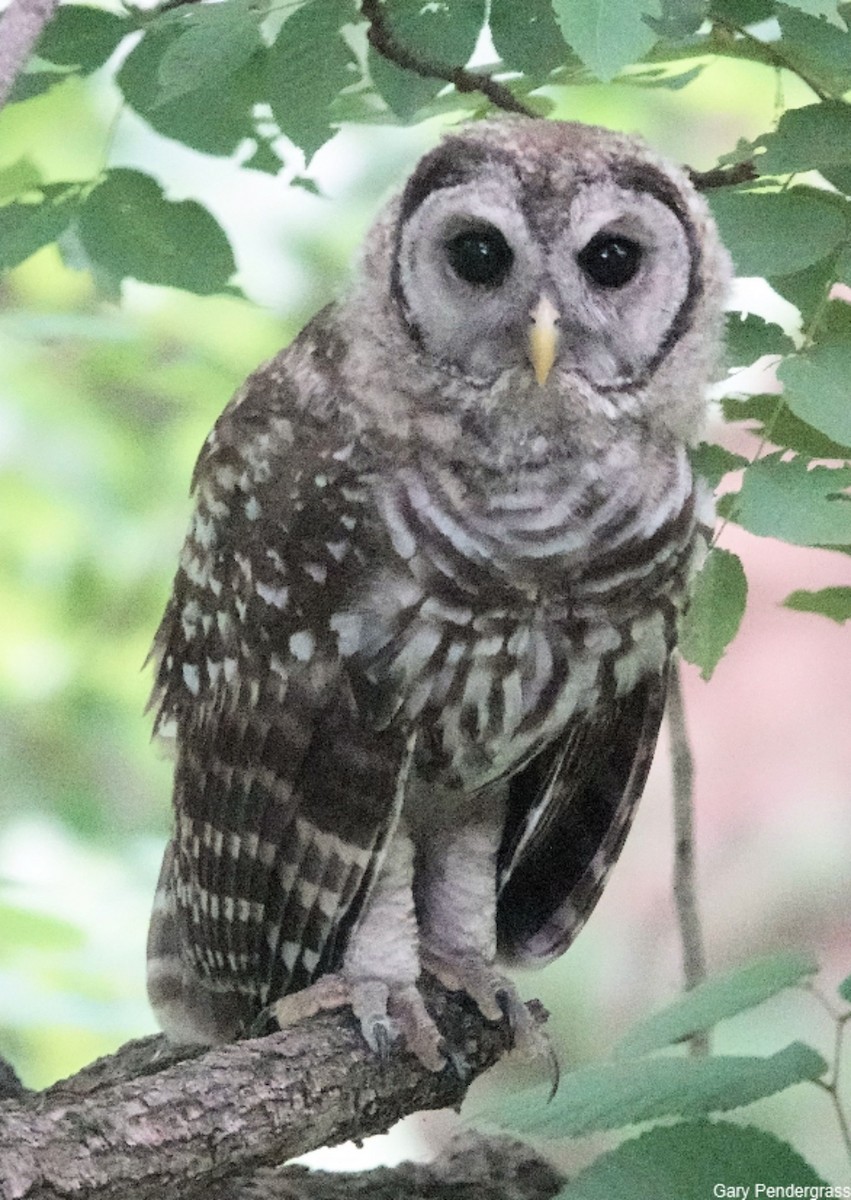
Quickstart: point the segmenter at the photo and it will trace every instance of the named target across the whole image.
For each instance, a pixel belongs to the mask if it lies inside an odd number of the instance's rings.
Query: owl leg
[[[420,972],[417,931],[413,899],[413,844],[402,822],[391,840],[385,860],[360,920],[350,938],[339,973],[323,977],[304,990],[282,998],[270,1007],[279,1024],[289,1025],[318,1011],[350,1006],[370,1047],[382,1057],[399,1037],[429,1070],[438,1071],[445,1067],[447,1058],[441,1035],[428,1012],[415,984]]]
[[[496,862],[503,829],[506,798],[503,784],[468,797],[450,796],[434,801],[427,819],[422,822],[417,841],[416,899],[420,933],[420,966],[450,990],[468,994],[488,1021],[508,1020],[516,1047],[531,1056],[549,1052],[547,1043],[510,980],[496,968]]]

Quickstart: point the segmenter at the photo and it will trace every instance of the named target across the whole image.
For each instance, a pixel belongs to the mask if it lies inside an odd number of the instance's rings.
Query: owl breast
[[[633,479],[610,469],[624,454],[622,446],[601,462],[583,465],[566,482],[564,468],[535,467],[514,476],[510,489],[493,479],[473,487],[453,470],[429,462],[406,467],[376,484],[375,497],[392,554],[382,557],[388,565],[350,607],[331,618],[342,656],[356,659],[365,704],[381,728],[401,719],[419,727],[418,766],[422,776],[452,787],[477,788],[515,771],[565,727],[574,715],[631,690],[645,674],[661,672],[670,651],[695,544],[693,481],[685,453],[675,453],[649,484],[638,472]]]

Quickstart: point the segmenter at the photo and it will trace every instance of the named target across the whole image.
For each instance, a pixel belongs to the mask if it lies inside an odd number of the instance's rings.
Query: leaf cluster
[[[717,1120],[717,1115],[746,1107],[799,1084],[810,1083],[831,1092],[838,1106],[835,1077],[820,1054],[804,1042],[794,1042],[766,1057],[723,1055],[685,1057],[674,1048],[723,1021],[755,1007],[787,988],[805,985],[817,968],[815,963],[802,955],[783,952],[705,982],[668,1007],[635,1025],[616,1049],[614,1060],[579,1068],[563,1076],[553,1096],[540,1082],[490,1095],[480,1087],[472,1090],[461,1112],[470,1123],[542,1139],[563,1139],[657,1123],[598,1157],[560,1190],[558,1200],[610,1200],[619,1196],[649,1200],[703,1200],[721,1180],[727,1186],[830,1186],[793,1147],[751,1123]],[[851,977],[840,984],[839,995],[849,1001]],[[851,1016],[851,1012],[836,1015],[838,1035]],[[838,1108],[838,1118],[845,1133],[844,1117]]]

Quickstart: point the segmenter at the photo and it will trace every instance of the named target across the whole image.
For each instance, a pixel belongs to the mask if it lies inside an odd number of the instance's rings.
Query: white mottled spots
[[[620,633],[611,625],[602,625],[604,626],[589,627],[584,637],[584,646],[595,654],[602,655],[619,647],[622,640]]]
[[[191,640],[196,634],[198,621],[201,614],[200,607],[195,599],[191,599],[185,604],[181,613],[181,622],[184,635],[187,640]]]
[[[302,960],[307,971],[311,973],[315,970],[319,962],[320,956],[319,952],[305,948],[302,953]]]
[[[223,898],[222,909],[222,913],[224,920],[231,922],[234,916],[234,900],[232,896],[227,896]]]
[[[215,523],[211,520],[200,510],[196,511],[192,524],[192,536],[198,545],[205,549],[209,549],[215,541],[216,528]]]
[[[317,488],[322,489],[326,487],[328,483],[328,477],[323,474],[317,474],[314,478],[314,483]]]
[[[238,663],[236,658],[230,657],[226,657],[223,662],[223,668],[225,680],[230,683],[236,679]]]
[[[184,682],[187,688],[193,695],[198,696],[200,688],[198,667],[193,664],[184,663],[182,669],[182,674]]]
[[[439,621],[447,621],[459,625],[466,625],[471,621],[473,614],[471,608],[450,605],[430,596],[423,603],[420,610],[423,617],[435,619]]]
[[[347,461],[351,456],[355,447],[355,443],[352,441],[332,454],[333,459],[342,462]]]
[[[340,522],[346,530],[350,532],[354,530],[357,524],[357,520],[354,516],[347,514],[342,514],[340,517]]]
[[[177,723],[175,717],[171,717],[166,720],[163,720],[158,723],[156,729],[157,736],[165,740],[174,740],[177,736]]]
[[[479,638],[473,644],[472,650],[474,657],[491,657],[497,654],[501,651],[503,644],[503,638],[499,635],[491,635],[493,636]]]
[[[333,558],[338,562],[342,562],[349,548],[349,542],[346,540],[330,541],[325,543],[326,547]]]
[[[221,581],[211,575],[208,581],[208,586],[215,596],[220,596],[222,589],[222,585]]]
[[[618,693],[623,694],[630,691],[644,675],[661,670],[668,653],[665,632],[664,615],[657,611],[648,618],[634,622],[632,628],[633,647],[625,654],[618,655],[614,662],[614,672]]]
[[[248,519],[253,521],[258,519],[262,513],[262,509],[255,495],[251,495],[244,505],[244,509],[245,515]]]
[[[285,941],[281,943],[279,952],[281,959],[288,970],[292,970],[299,956],[301,949],[300,943],[293,941]]]
[[[302,565],[304,571],[315,583],[324,584],[327,578],[327,568],[324,564],[316,563],[307,563]]]
[[[417,543],[408,524],[400,513],[393,497],[385,493],[379,493],[379,503],[391,540],[394,549],[399,556],[407,561],[413,557],[417,548]]]
[[[232,491],[235,487],[237,483],[238,477],[234,468],[227,465],[217,467],[215,474],[215,479],[220,488],[226,491]]]
[[[232,627],[232,621],[229,613],[225,610],[219,610],[216,614],[216,620],[218,629],[223,638],[227,638],[230,634]]]
[[[278,550],[268,546],[265,552],[267,557],[281,574],[285,573],[286,569],[286,565]]]
[[[212,660],[208,658],[206,662],[208,677],[211,685],[215,687],[218,681],[222,671],[222,667],[221,663]]]
[[[258,581],[255,586],[256,592],[265,603],[278,609],[283,610],[287,607],[289,592],[289,587],[274,587],[264,583],[262,581]]]
[[[284,662],[277,653],[273,652],[270,656],[269,661],[269,666],[271,671],[283,679],[288,679],[288,671]]]
[[[252,678],[249,684],[249,702],[252,707],[256,707],[258,705],[260,694],[260,683],[258,679]]]
[[[312,633],[308,630],[300,630],[293,634],[289,640],[289,649],[293,656],[300,661],[305,662],[309,661],[312,657],[315,649],[315,639]]]
[[[329,622],[330,629],[338,635],[338,651],[341,657],[347,658],[358,652],[361,647],[363,624],[363,617],[357,613],[342,612],[333,614]]]
[[[211,614],[205,612],[201,616],[201,622],[204,633],[207,634],[211,631],[213,619]]]
[[[525,652],[529,644],[530,637],[529,628],[523,625],[519,625],[507,640],[506,647],[509,653],[516,657],[522,656]]]
[[[247,602],[243,599],[235,595],[234,600],[234,605],[238,618],[244,623],[247,611]]]
[[[233,556],[233,560],[240,572],[249,583],[253,577],[253,570],[250,558],[236,551]]]

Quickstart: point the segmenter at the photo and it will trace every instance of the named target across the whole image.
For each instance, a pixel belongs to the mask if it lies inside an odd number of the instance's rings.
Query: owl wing
[[[518,962],[547,961],[561,954],[576,936],[598,900],[628,832],[649,770],[664,709],[668,671],[645,677],[633,690],[574,717],[560,738],[547,747],[510,781],[508,817],[499,856],[498,938],[501,955]]]
[[[295,369],[289,351],[256,373],[222,416],[203,450],[193,479],[196,507],[174,588],[154,645],[156,732],[175,741],[174,830],[168,904],[178,924],[181,960],[216,991],[244,995],[247,1018],[268,1000],[301,988],[337,965],[348,933],[365,903],[399,813],[412,748],[405,731],[368,728],[356,703],[330,620],[336,605],[357,587],[363,563],[358,526],[368,524],[365,484],[351,467],[352,441],[343,403],[330,407],[322,398],[343,382],[335,379],[325,339],[313,324],[290,349],[303,359]]]

